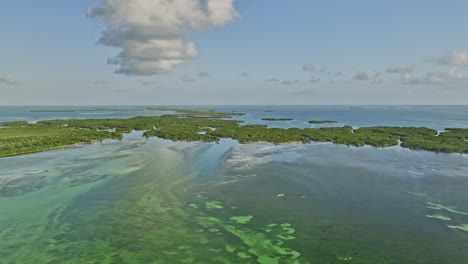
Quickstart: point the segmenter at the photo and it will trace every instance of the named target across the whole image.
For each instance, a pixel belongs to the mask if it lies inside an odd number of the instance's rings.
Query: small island
[[[291,121],[295,119],[290,118],[263,118],[260,120],[267,121]]]
[[[95,109],[82,109],[62,110],[52,110],[48,109],[38,110],[30,110],[30,112],[45,113],[65,113],[84,112],[103,112],[114,111],[118,112],[135,111],[141,111],[144,109],[123,109],[103,108],[97,108]]]
[[[319,124],[334,123],[338,123],[338,121],[326,120],[311,120],[313,121],[309,121],[308,123],[315,124]]]

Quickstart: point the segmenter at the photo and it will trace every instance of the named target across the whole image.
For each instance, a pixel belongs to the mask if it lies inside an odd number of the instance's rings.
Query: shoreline
[[[89,142],[85,142],[72,144],[54,147],[44,149],[35,151],[31,151],[18,153],[5,155],[0,155],[0,159],[6,158],[19,156],[24,155],[31,154],[48,151],[51,150],[64,149],[78,146],[91,145],[97,143],[101,143],[105,140],[95,140],[97,141]],[[104,139],[107,140],[111,140],[109,139]]]
[[[468,153],[448,152],[442,152],[432,151],[424,149],[416,149],[406,148],[399,145],[395,146],[378,147],[370,145],[359,146],[355,146],[338,143],[327,141],[315,141],[311,140],[310,142],[294,141],[285,142],[277,143],[266,141],[245,142],[243,143],[239,142],[237,139],[229,138],[238,142],[238,145],[242,145],[246,146],[256,144],[280,145],[312,145],[315,143],[325,143],[344,146],[348,147],[361,148],[368,147],[380,149],[395,147],[397,147],[411,151],[424,151],[439,154],[457,154],[462,155],[468,157]],[[75,143],[75,144],[59,146],[35,151],[24,152],[7,155],[1,155],[0,159],[8,158],[37,153],[44,152],[52,150],[65,149],[74,147],[79,146],[91,145],[97,143],[101,143],[106,140],[118,140],[109,138],[110,139],[98,140],[91,142]],[[170,140],[175,143],[178,142],[191,142],[208,143],[212,143],[214,142],[195,141],[173,140],[155,136],[155,138],[167,140]],[[141,139],[145,139],[144,135]]]
[[[412,150],[422,150],[438,153],[447,153],[468,154],[468,128],[446,128],[443,132],[425,127],[413,127],[379,126],[354,128],[350,126],[310,128],[270,128],[265,125],[242,125],[243,121],[231,119],[238,113],[226,113],[200,109],[193,110],[187,109],[183,110],[177,109],[178,113],[160,116],[145,116],[130,118],[90,119],[66,119],[46,120],[31,124],[24,121],[8,122],[0,122],[0,158],[29,154],[45,151],[95,143],[110,139],[122,139],[122,135],[135,130],[144,131],[142,137],[154,137],[175,141],[196,142],[214,142],[219,143],[220,139],[228,138],[236,140],[241,144],[249,144],[262,143],[278,145],[301,144],[327,142],[335,144],[358,147],[369,146],[379,148],[397,146]]]

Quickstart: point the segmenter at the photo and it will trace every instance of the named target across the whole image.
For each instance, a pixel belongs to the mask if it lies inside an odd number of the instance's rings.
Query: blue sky
[[[236,0],[175,0],[173,6],[166,10],[162,0],[72,1],[46,0],[4,0],[0,9],[0,22],[2,26],[0,57],[0,105],[48,104],[52,105],[117,104],[457,104],[468,104],[468,34],[466,34],[468,1],[437,1],[433,0],[387,1]],[[209,1],[223,3],[208,12],[192,9],[187,6],[203,7]],[[167,35],[171,36],[166,45],[150,42],[155,39],[164,39]],[[113,37],[98,43],[104,32],[114,32]],[[116,26],[135,33],[131,34],[121,31],[112,31]],[[151,21],[143,25],[134,18]],[[174,56],[170,61],[159,53]],[[116,57],[122,50],[127,50],[123,56]],[[166,22],[176,17],[180,22]],[[106,63],[111,57],[116,64]],[[195,51],[186,43],[194,43]],[[110,16],[111,11],[119,14]]]

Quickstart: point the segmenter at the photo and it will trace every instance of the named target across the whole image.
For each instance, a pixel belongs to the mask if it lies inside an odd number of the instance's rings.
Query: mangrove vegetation
[[[295,119],[290,118],[263,118],[260,120],[267,121],[291,121]]]
[[[308,123],[315,124],[319,124],[334,123],[338,123],[338,121],[326,120],[311,120],[313,121],[309,121]]]
[[[103,141],[107,139],[121,139],[124,133],[128,133],[134,130],[144,131],[144,137],[157,137],[177,141],[219,142],[223,138],[229,138],[237,140],[241,143],[267,142],[276,144],[293,143],[328,142],[358,147],[367,145],[375,147],[386,147],[399,145],[404,148],[452,153],[468,153],[468,129],[460,128],[448,128],[440,134],[437,130],[421,127],[363,127],[355,129],[350,126],[314,128],[270,128],[265,125],[242,125],[242,121],[228,119],[239,113],[221,113],[208,110],[181,110],[177,109],[175,114],[151,117],[137,117],[126,119],[91,119],[45,120],[32,124],[25,121],[7,122],[0,123],[0,157],[22,154],[57,148]]]

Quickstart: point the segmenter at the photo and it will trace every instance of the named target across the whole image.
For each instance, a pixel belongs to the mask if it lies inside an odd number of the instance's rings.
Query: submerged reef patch
[[[230,217],[230,221],[231,220],[237,223],[241,224],[245,224],[249,222],[253,217],[252,215],[247,215],[249,216],[236,216]]]
[[[453,206],[446,206],[444,205],[431,202],[427,202],[427,207],[428,209],[439,210],[444,210],[451,213],[463,215],[468,215],[468,212],[465,212],[457,210],[457,208]]]
[[[463,224],[461,225],[447,225],[448,228],[453,229],[458,229],[463,231],[467,231],[468,233],[468,224]]]
[[[426,217],[431,218],[437,219],[445,221],[450,221],[451,219],[451,218],[446,216],[440,215],[426,215]]]

